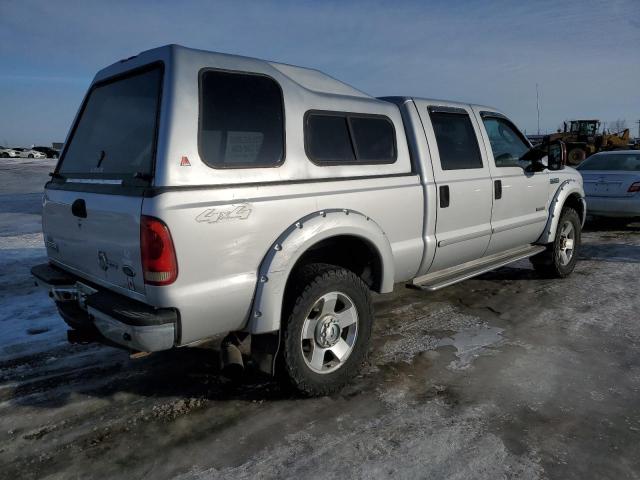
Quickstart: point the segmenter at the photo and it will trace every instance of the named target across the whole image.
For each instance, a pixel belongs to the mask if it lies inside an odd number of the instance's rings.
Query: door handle
[[[72,214],[77,217],[82,218],[86,218],[87,216],[86,204],[84,200],[85,199],[77,199],[72,203],[71,208]]]
[[[441,208],[445,208],[449,207],[450,203],[450,192],[449,187],[448,185],[444,185],[439,187],[439,203]]]
[[[495,199],[501,199],[502,197],[502,184],[501,180],[495,180],[494,183],[494,193]]]

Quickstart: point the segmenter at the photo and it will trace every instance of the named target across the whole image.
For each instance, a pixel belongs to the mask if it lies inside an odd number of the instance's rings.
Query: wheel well
[[[563,207],[569,207],[575,210],[578,214],[581,221],[583,220],[584,216],[584,205],[582,201],[581,202],[580,197],[577,193],[573,193],[568,196],[564,203]]]
[[[326,263],[343,267],[355,273],[374,291],[380,291],[382,282],[382,264],[380,256],[375,247],[365,239],[355,236],[343,235],[328,238],[316,243],[305,252],[296,263],[292,271],[293,272],[301,266],[310,263]]]

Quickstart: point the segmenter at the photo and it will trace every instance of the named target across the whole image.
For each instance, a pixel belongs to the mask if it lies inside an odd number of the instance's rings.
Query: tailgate
[[[80,276],[143,301],[145,289],[141,261],[140,238],[140,219],[144,190],[153,178],[164,66],[154,63],[93,84],[84,101],[51,181],[46,187],[43,208],[43,229],[48,255],[52,261]]]
[[[140,247],[140,215],[143,197],[125,196],[46,189],[43,208],[43,229],[47,251],[49,258],[59,265],[67,268],[80,276],[106,286],[118,287],[132,294],[144,295],[144,283],[142,271]]]

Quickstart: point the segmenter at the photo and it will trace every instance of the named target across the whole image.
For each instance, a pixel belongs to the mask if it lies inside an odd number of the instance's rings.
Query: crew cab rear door
[[[474,260],[483,256],[491,236],[492,185],[487,161],[478,141],[478,126],[469,106],[438,104],[416,99],[415,102],[422,120],[430,151],[438,201],[435,234],[437,246],[433,262],[429,271],[435,271]]]
[[[87,95],[52,178],[45,188],[43,211],[43,232],[49,258],[54,263],[90,281],[142,300],[145,292],[140,249],[140,220],[144,188],[149,186],[153,173],[163,74],[162,64],[154,64],[95,84]]]

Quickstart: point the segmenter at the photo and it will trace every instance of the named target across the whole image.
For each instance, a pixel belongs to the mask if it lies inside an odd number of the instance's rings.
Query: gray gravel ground
[[[585,233],[581,259],[573,276],[563,281],[539,279],[525,261],[435,293],[412,291],[398,285],[394,294],[376,298],[376,321],[370,358],[361,375],[337,395],[315,399],[296,399],[256,372],[249,371],[242,384],[229,383],[218,376],[215,346],[178,350],[131,361],[125,352],[95,345],[75,346],[65,344],[63,325],[46,299],[30,285],[28,267],[44,258],[39,233],[39,192],[52,162],[26,161],[22,164],[0,163],[0,331],[5,339],[0,341],[0,478],[168,478],[197,479],[220,478],[475,478],[640,479],[640,225],[616,231],[596,226]]]

